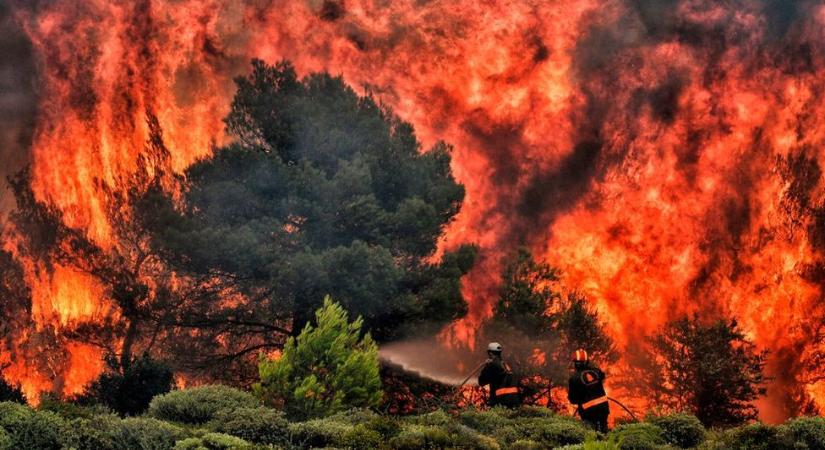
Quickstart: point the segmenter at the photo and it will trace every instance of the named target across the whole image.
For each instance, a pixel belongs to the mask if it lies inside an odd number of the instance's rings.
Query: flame
[[[250,58],[291,59],[301,73],[324,70],[342,74],[350,84],[379,98],[415,127],[425,146],[443,138],[454,145],[453,172],[468,192],[460,214],[444,233],[439,251],[472,241],[483,250],[481,261],[462,283],[470,315],[443,332],[448,342],[472,345],[477,328],[492,314],[502,259],[522,244],[564,272],[564,284],[588,294],[621,346],[631,345],[679,314],[734,315],[758,344],[775,352],[770,371],[778,377],[762,415],[778,419],[793,412],[786,405],[793,385],[809,375],[798,361],[817,348],[817,328],[822,319],[822,244],[817,242],[816,217],[823,199],[821,176],[806,183],[797,160],[823,166],[823,58],[825,6],[810,2],[790,7],[793,24],[784,28],[772,3],[753,0],[648,2],[565,0],[539,3],[524,1],[297,1],[145,0],[135,1],[62,0],[32,7],[15,1],[14,16],[33,42],[42,94],[32,152],[34,189],[38,198],[59,207],[70,226],[81,228],[102,247],[115,245],[105,209],[108,192],[126,187],[147,137],[146,112],[158,116],[175,170],[180,172],[224,141],[222,122],[233,94],[232,77],[245,72]],[[114,314],[96,281],[62,266],[47,275],[29,264],[26,269],[35,305],[32,314],[38,326],[62,328]],[[98,372],[84,349],[72,346],[67,390]],[[16,362],[12,375],[31,390],[49,385],[41,375]],[[820,407],[825,405],[821,382],[804,388]]]

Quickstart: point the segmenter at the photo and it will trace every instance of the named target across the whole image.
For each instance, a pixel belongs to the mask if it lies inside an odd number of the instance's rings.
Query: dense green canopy
[[[469,247],[446,255],[438,264],[429,263],[443,228],[459,210],[465,191],[453,178],[450,167],[450,147],[440,142],[424,153],[411,127],[368,96],[359,96],[338,77],[316,73],[300,81],[289,63],[282,62],[272,67],[255,60],[250,77],[237,79],[238,91],[225,124],[236,142],[215,152],[215,156],[192,166],[185,174],[188,182],[181,212],[150,198],[144,202],[156,243],[179,271],[191,274],[214,274],[254,300],[252,307],[267,313],[261,317],[294,318],[294,331],[299,330],[328,293],[352,313],[361,316],[378,339],[396,336],[400,325],[425,319],[442,324],[463,314],[466,308],[459,289],[459,277],[471,267],[475,251]]]

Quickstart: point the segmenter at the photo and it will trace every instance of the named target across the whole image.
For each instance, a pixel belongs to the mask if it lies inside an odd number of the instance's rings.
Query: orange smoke
[[[157,116],[176,171],[209,154],[214,143],[223,142],[222,121],[233,92],[231,78],[245,71],[251,57],[292,60],[301,73],[323,70],[342,74],[350,84],[381,99],[414,125],[425,147],[440,138],[454,144],[453,171],[468,190],[463,209],[442,237],[441,250],[471,241],[484,250],[478,266],[462,282],[471,313],[446,333],[458,341],[472,344],[476,327],[491,315],[502,258],[523,244],[563,271],[565,284],[589,294],[620,345],[631,345],[671,318],[688,312],[735,315],[757,343],[774,351],[772,371],[778,377],[762,415],[774,419],[793,412],[792,386],[817,377],[801,361],[819,349],[825,240],[821,167],[825,163],[822,95],[825,88],[824,7],[815,2],[677,0],[658,2],[563,0],[552,2],[504,1],[411,1],[328,0],[226,1],[217,0],[57,1],[33,8],[20,0],[13,11],[34,45],[43,97],[33,147],[33,187],[38,198],[59,207],[70,226],[81,228],[102,247],[114,245],[105,208],[108,192],[125,189],[148,136],[146,113]],[[36,323],[55,327],[112,314],[94,281],[59,267],[53,274],[29,271]],[[74,391],[99,370],[73,351],[64,392]],[[804,387],[819,406],[825,406],[821,383]]]

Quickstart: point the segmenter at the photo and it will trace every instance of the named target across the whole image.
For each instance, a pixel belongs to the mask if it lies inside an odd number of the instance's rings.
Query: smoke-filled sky
[[[36,75],[31,46],[24,32],[14,20],[4,0],[0,0],[0,124],[0,175],[3,179],[21,169],[29,160],[32,131],[34,126],[37,101],[35,81]],[[11,206],[6,189],[0,189],[0,217]]]
[[[210,153],[213,143],[224,141],[222,121],[233,93],[231,78],[246,71],[250,58],[291,59],[302,74],[324,69],[341,75],[360,92],[369,91],[413,124],[426,146],[441,138],[455,145],[453,172],[467,188],[467,198],[458,219],[445,231],[442,249],[472,241],[482,248],[482,261],[463,282],[471,316],[451,330],[454,340],[470,341],[477,324],[490,315],[501,259],[523,244],[563,271],[566,286],[583,291],[598,308],[620,345],[629,345],[680,314],[735,315],[758,345],[775,350],[770,370],[779,377],[768,408],[778,417],[792,410],[799,388],[823,404],[822,386],[799,384],[817,374],[804,365],[820,350],[825,232],[821,165],[825,161],[822,95],[825,88],[825,7],[821,1],[743,0],[621,0],[495,1],[256,0],[6,1],[18,26],[9,20],[9,8],[0,7],[0,137],[3,172],[31,160],[35,193],[65,211],[67,221],[104,245],[110,237],[101,199],[107,187],[122,188],[146,139],[145,112],[158,116],[177,171]],[[82,321],[93,308],[65,308],[56,277],[47,282],[32,280],[35,300],[63,321]],[[73,300],[100,301],[75,284]],[[33,145],[26,151],[35,111],[38,107]]]

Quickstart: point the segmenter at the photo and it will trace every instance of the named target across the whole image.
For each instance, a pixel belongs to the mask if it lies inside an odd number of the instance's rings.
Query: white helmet
[[[500,344],[496,342],[492,342],[488,344],[487,351],[490,352],[501,353],[503,348],[502,348],[501,344]]]

